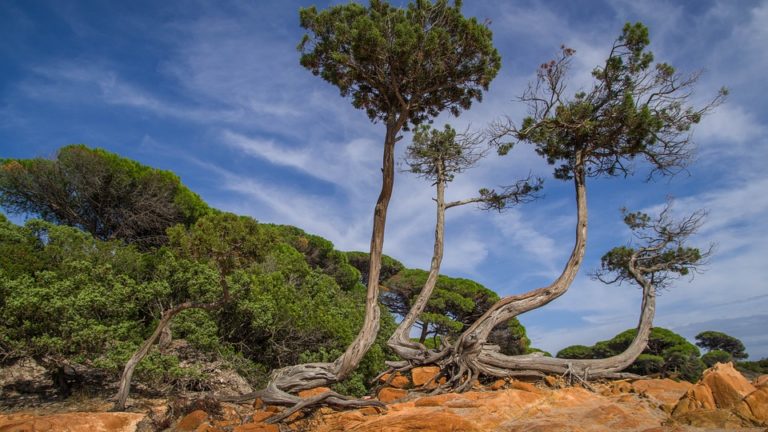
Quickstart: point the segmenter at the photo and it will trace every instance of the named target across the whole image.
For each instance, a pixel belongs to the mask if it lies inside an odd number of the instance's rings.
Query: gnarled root
[[[379,410],[386,410],[385,405],[377,400],[363,400],[348,397],[333,391],[328,391],[312,397],[304,399],[287,392],[292,391],[296,392],[324,385],[336,381],[328,363],[308,363],[279,369],[273,372],[269,384],[265,389],[244,395],[232,397],[221,397],[217,400],[231,402],[242,402],[259,398],[266,404],[271,405],[285,406],[290,407],[266,420],[271,424],[281,422],[296,412],[318,406],[328,406],[339,409],[373,407]]]

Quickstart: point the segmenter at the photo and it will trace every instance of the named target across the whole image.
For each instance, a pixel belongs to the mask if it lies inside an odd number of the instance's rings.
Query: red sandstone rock
[[[673,410],[673,416],[679,416],[691,411],[702,410],[711,410],[716,408],[715,402],[710,388],[703,384],[697,383],[691,387],[679,401]]]
[[[743,375],[734,369],[732,363],[717,363],[716,365],[705,371],[701,382],[711,389],[715,403],[718,408],[727,409],[732,408],[738,404],[745,396],[757,390]]]
[[[497,380],[489,386],[489,389],[495,391],[500,389],[504,387],[507,383],[504,379],[500,379],[498,380]]]
[[[740,404],[740,409],[736,410],[743,414],[747,414],[751,417],[761,421],[768,421],[768,386],[763,386],[746,396]]]
[[[208,419],[208,415],[205,411],[201,410],[197,410],[190,413],[185,416],[176,424],[175,429],[179,431],[194,431]]]
[[[685,381],[678,382],[670,379],[654,379],[652,380],[640,380],[632,383],[632,387],[636,393],[648,397],[656,402],[660,404],[669,404],[674,406],[683,395],[694,385]]]
[[[5,432],[49,432],[59,432],[63,431],[72,432],[94,432],[98,431],[121,432],[135,432],[138,423],[146,416],[144,414],[134,413],[93,413],[73,412],[71,413],[57,414],[42,416],[34,416],[30,414],[13,414],[5,416],[0,416],[0,431]]]
[[[381,402],[388,403],[401,399],[407,396],[408,392],[402,389],[398,389],[389,387],[387,387],[380,390],[378,394],[378,398]]]
[[[509,384],[510,389],[515,389],[535,393],[540,393],[543,391],[537,388],[536,386],[530,383],[514,380],[512,380]]]
[[[753,381],[753,385],[756,387],[768,386],[768,375],[762,375],[758,377]]]
[[[425,384],[431,380],[439,374],[441,368],[432,366],[430,367],[421,367],[415,368],[411,371],[412,381],[415,386],[421,386]]]
[[[309,398],[331,391],[331,389],[327,387],[318,387],[314,388],[300,391],[298,394],[299,397],[304,399]]]
[[[410,381],[407,377],[400,375],[398,375],[394,377],[390,383],[391,386],[397,388],[402,389],[406,388],[410,386]]]

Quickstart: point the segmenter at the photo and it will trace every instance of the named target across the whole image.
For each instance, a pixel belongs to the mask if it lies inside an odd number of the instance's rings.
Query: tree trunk
[[[128,361],[125,366],[119,382],[119,389],[116,396],[117,401],[112,411],[123,411],[130,391],[132,377],[136,367],[162,335],[167,332],[170,323],[174,316],[185,310],[194,308],[211,309],[220,305],[220,302],[215,303],[201,304],[190,302],[186,302],[162,312],[160,321],[151,336],[145,340],[139,348]]]
[[[421,338],[418,344],[410,340],[410,332],[413,325],[424,310],[435,287],[439,274],[444,248],[445,203],[444,194],[446,181],[442,172],[438,166],[438,178],[436,184],[436,199],[437,203],[434,247],[430,268],[426,282],[409,311],[388,341],[388,346],[394,350],[400,357],[406,360],[417,363],[427,361],[428,351],[423,344],[428,332],[428,323],[423,323]]]
[[[478,351],[494,327],[520,314],[543,306],[554,300],[566,292],[577,274],[584,257],[587,237],[587,223],[588,219],[584,162],[582,153],[577,153],[576,159],[574,163],[574,174],[573,178],[576,192],[577,220],[575,243],[570,256],[560,276],[550,285],[523,294],[510,296],[501,299],[490,308],[461,335],[455,345],[458,351]]]
[[[423,323],[422,324],[421,331],[419,339],[419,343],[423,345],[424,344],[429,332],[429,324],[425,322]]]
[[[641,307],[641,313],[637,329],[637,333],[628,347],[618,355],[602,359],[569,359],[551,358],[533,355],[517,356],[508,356],[485,349],[481,353],[478,359],[480,369],[487,374],[499,376],[504,376],[509,369],[563,374],[568,372],[594,378],[611,376],[632,364],[646,347],[652,328],[655,311],[655,289],[647,279],[630,264],[630,271],[637,282],[642,286],[643,296]]]
[[[407,120],[404,114],[388,119],[384,147],[382,169],[382,187],[374,211],[369,260],[369,269],[364,321],[359,333],[343,354],[332,363],[310,363],[291,366],[273,371],[269,384],[264,390],[246,396],[257,396],[273,404],[294,405],[293,409],[306,406],[301,399],[289,393],[333,384],[346,378],[356,367],[375,341],[379,329],[380,311],[378,303],[379,291],[379,280],[387,212],[394,185],[394,150],[398,134]],[[352,406],[350,401],[341,402],[334,392],[334,396],[323,397],[321,402],[341,406]],[[368,406],[381,406],[378,401],[360,401]],[[280,417],[276,417],[273,421],[278,421]]]

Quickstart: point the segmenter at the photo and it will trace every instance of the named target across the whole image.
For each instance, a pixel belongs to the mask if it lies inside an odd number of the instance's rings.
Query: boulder
[[[299,397],[305,399],[313,397],[327,392],[331,391],[331,389],[327,387],[318,387],[314,388],[300,391],[298,394]]]
[[[380,390],[378,394],[378,398],[381,402],[386,403],[390,403],[403,398],[409,394],[406,390],[389,387],[387,387]]]
[[[722,409],[729,409],[734,407],[746,396],[757,389],[739,372],[734,368],[732,363],[728,363],[719,363],[704,372],[701,382],[711,390],[716,406]]]
[[[396,388],[403,389],[409,387],[410,387],[410,380],[406,377],[401,375],[397,375],[391,380],[390,384],[391,386]]]
[[[762,421],[768,421],[768,386],[763,386],[746,396],[737,407],[737,412],[743,415]]]
[[[692,386],[680,399],[674,408],[672,414],[675,416],[679,416],[692,411],[701,410],[712,410],[716,407],[714,398],[710,389],[710,388],[703,384],[699,383]]]
[[[17,431],[54,432],[62,431],[73,432],[94,432],[99,431],[122,432],[133,432],[137,430],[137,425],[145,418],[145,414],[133,413],[100,413],[72,412],[70,413],[56,414],[41,416],[34,416],[30,414],[13,414],[0,417],[0,431],[5,432]]]
[[[752,382],[755,387],[759,387],[768,386],[768,375],[762,375],[758,377]]]
[[[635,393],[645,396],[662,405],[669,405],[673,406],[692,388],[693,384],[685,381],[676,381],[669,379],[650,379],[646,380],[639,380],[631,384]]]
[[[712,410],[700,410],[688,412],[682,415],[675,417],[676,422],[700,428],[717,428],[717,430],[730,430],[752,426],[753,424],[735,413],[732,410],[718,409]]]
[[[411,371],[412,381],[414,386],[421,386],[427,383],[439,374],[441,368],[433,366],[429,366],[427,367],[419,367],[415,368]]]
[[[202,410],[197,410],[188,414],[181,419],[175,426],[175,430],[180,431],[194,431],[205,422],[208,418],[208,413]]]
[[[495,391],[503,388],[508,383],[503,379],[499,379],[494,382],[488,387],[490,390]]]

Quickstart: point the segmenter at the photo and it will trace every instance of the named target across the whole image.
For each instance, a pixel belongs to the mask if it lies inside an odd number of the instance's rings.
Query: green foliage
[[[499,299],[496,293],[471,280],[459,278],[453,278],[441,275],[438,279],[434,290],[425,310],[419,318],[421,323],[432,326],[434,331],[438,334],[454,334],[461,331],[464,326],[470,324]],[[396,274],[383,283],[381,301],[391,312],[403,316],[407,314],[413,302],[421,291],[428,277],[428,271],[416,269],[405,269]]]
[[[545,357],[552,357],[551,353],[548,352],[538,348],[532,347],[528,347],[530,348],[526,349],[525,354],[528,354],[539,353]]]
[[[83,145],[72,145],[61,148],[54,159],[0,160],[0,205],[11,213],[32,214],[50,222],[78,227],[103,240],[119,239],[145,247],[162,245],[166,240],[165,229],[179,223],[188,225],[212,211],[199,197],[184,186],[175,174],[149,167],[100,149],[91,149]]]
[[[365,110],[371,121],[393,122],[398,115],[415,126],[447,109],[457,116],[460,110],[469,108],[473,100],[479,100],[501,66],[500,56],[492,44],[490,30],[475,19],[462,17],[459,1],[451,7],[446,0],[429,1],[421,0],[410,2],[406,8],[397,8],[381,0],[372,0],[368,7],[355,3],[332,6],[320,12],[314,7],[300,10],[300,25],[308,31],[299,44],[302,66],[339,88],[342,97],[351,96],[354,107]]]
[[[527,336],[525,327],[519,321],[516,316],[505,323],[503,323],[493,329],[488,337],[488,343],[499,345],[501,354],[510,355],[517,355],[529,353],[531,349],[530,345],[531,341]]]
[[[764,358],[757,361],[744,361],[736,363],[737,368],[749,371],[760,374],[768,374],[768,358]]]
[[[723,89],[714,100],[700,109],[687,105],[691,88],[697,77],[680,77],[671,66],[665,63],[653,64],[653,54],[646,50],[649,43],[648,29],[640,23],[627,23],[603,65],[593,70],[594,84],[590,90],[577,92],[571,99],[562,94],[566,87],[565,78],[574,50],[563,46],[559,58],[541,65],[538,72],[538,83],[522,98],[532,108],[533,114],[523,120],[521,127],[514,129],[514,138],[535,145],[536,151],[552,165],[560,164],[555,170],[555,178],[566,179],[572,178],[578,154],[584,159],[587,176],[610,176],[631,174],[634,159],[643,158],[651,164],[653,172],[672,173],[684,167],[690,157],[688,145],[690,128],[701,120],[702,115],[721,102],[727,92]],[[506,154],[512,146],[512,142],[499,145],[499,153]]]
[[[730,362],[734,359],[731,354],[725,351],[715,349],[711,350],[702,356],[701,358],[707,367],[711,367],[718,363],[725,363]]]
[[[656,373],[664,368],[665,364],[665,359],[661,356],[650,354],[641,354],[630,367],[640,375],[648,375]]]
[[[367,285],[368,280],[369,260],[369,253],[365,252],[352,251],[346,253],[349,264],[356,268],[360,274],[361,282]],[[405,268],[402,263],[386,255],[382,255],[381,260],[381,268],[379,278],[379,283],[382,283]]]
[[[716,350],[724,351],[730,354],[731,357],[735,359],[743,359],[748,357],[748,355],[745,351],[745,346],[740,340],[724,333],[715,331],[704,331],[695,336],[696,341],[696,345],[711,351]]]
[[[23,228],[0,218],[0,250],[9,252],[0,256],[0,357],[10,359],[28,355],[54,362],[67,361],[84,362],[116,375],[137,347],[154,329],[161,310],[185,301],[214,302],[229,292],[230,300],[222,310],[205,311],[196,309],[181,312],[172,323],[173,337],[186,339],[195,349],[212,359],[223,359],[254,382],[262,383],[270,369],[295,363],[302,358],[319,358],[340,353],[354,337],[363,320],[364,290],[359,289],[359,272],[348,264],[346,254],[333,250],[331,242],[285,227],[260,224],[250,218],[223,213],[212,213],[201,218],[189,227],[179,225],[170,229],[168,245],[156,250],[140,250],[120,242],[104,242],[79,229],[31,219]],[[197,369],[181,368],[178,357],[153,351],[137,368],[137,377],[148,383],[195,389],[205,377]],[[350,382],[341,385],[359,395],[370,378],[383,368],[388,355],[384,339],[375,344]],[[388,337],[394,328],[394,318],[385,312],[382,316],[382,338]],[[300,252],[293,244],[306,238],[307,245]],[[337,282],[347,280],[347,288]]]
[[[557,358],[575,359],[591,359],[595,358],[592,347],[581,345],[573,345],[560,350],[556,355]]]
[[[500,298],[496,293],[471,280],[440,275],[425,310],[418,319],[419,326],[427,329],[422,332],[421,343],[427,343],[429,334],[436,337],[429,343],[436,344],[440,336],[455,336],[476,320]],[[393,313],[400,316],[405,316],[426,282],[428,275],[427,271],[416,269],[403,269],[382,283],[381,302]],[[525,328],[515,317],[493,329],[488,339],[489,343],[499,345],[503,353],[512,355],[523,353],[528,349],[530,342],[526,335]]]
[[[700,353],[697,347],[689,342],[683,337],[667,329],[655,326],[651,331],[647,347],[634,363],[625,370],[629,372],[645,375],[654,374],[673,375],[692,382],[699,378],[704,368],[704,364],[699,357]],[[590,347],[581,345],[576,345],[565,348],[557,353],[557,358],[589,359],[606,358],[619,354],[628,348],[637,333],[637,329],[628,329],[609,340],[601,341]]]

